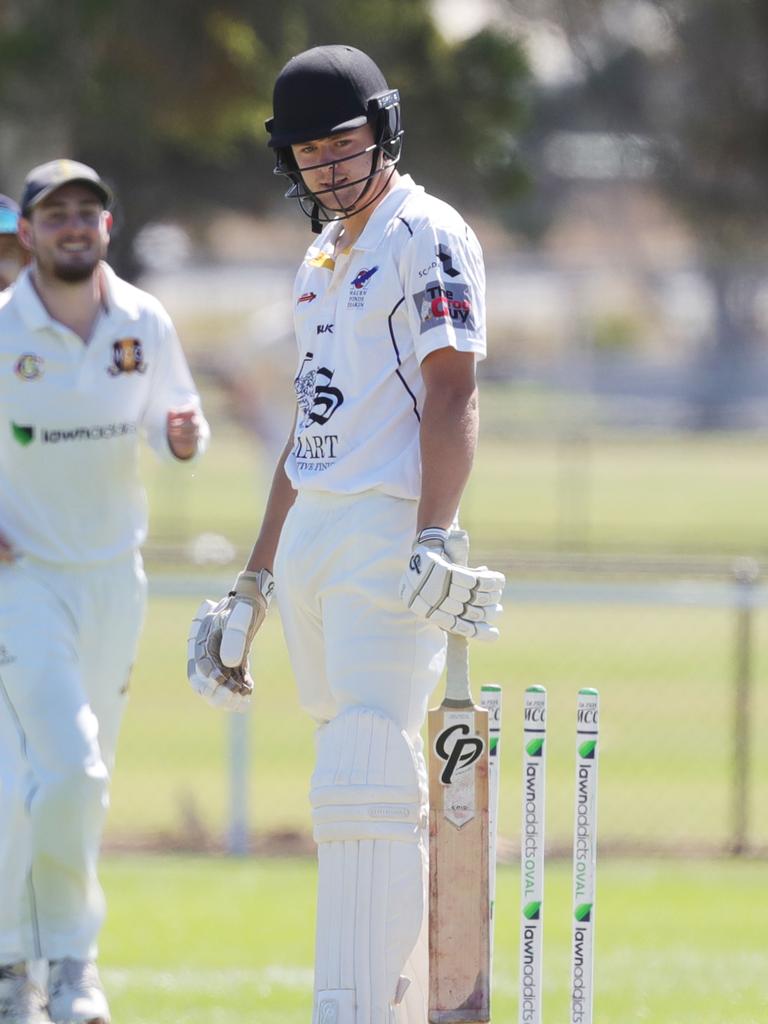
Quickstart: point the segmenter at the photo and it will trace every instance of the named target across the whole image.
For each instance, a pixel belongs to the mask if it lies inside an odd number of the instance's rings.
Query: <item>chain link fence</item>
[[[601,744],[599,814],[601,856],[627,853],[768,855],[768,591],[754,562],[606,559],[554,556],[508,559],[503,636],[498,645],[473,645],[472,664],[476,697],[482,682],[499,682],[503,691],[500,828],[502,856],[515,857],[519,848],[523,691],[533,683],[545,685],[550,697],[547,777],[547,833],[550,852],[569,854],[572,830],[576,690],[594,686],[601,692]],[[276,615],[271,616],[254,650],[257,693],[253,711],[244,717],[221,715],[201,703],[185,685],[183,641],[189,621],[201,597],[222,594],[232,580],[156,573],[151,580],[150,612],[120,753],[107,841],[115,845],[153,845],[230,850],[312,851],[306,794],[313,761],[312,725],[299,710]]]
[[[756,562],[739,560],[726,579],[688,576],[617,578],[615,563],[595,579],[584,565],[564,578],[553,578],[550,569],[534,580],[534,569],[517,567],[506,595],[520,647],[518,660],[510,662],[504,755],[514,763],[504,765],[506,789],[512,792],[513,806],[504,808],[515,847],[520,812],[516,805],[522,689],[529,682],[543,683],[549,691],[548,837],[553,851],[569,851],[571,841],[576,690],[594,685],[601,693],[600,835],[602,853],[699,853],[768,854],[768,759],[764,753],[768,727],[768,695],[766,671],[768,648],[768,589],[760,585]],[[653,565],[655,575],[664,563]]]

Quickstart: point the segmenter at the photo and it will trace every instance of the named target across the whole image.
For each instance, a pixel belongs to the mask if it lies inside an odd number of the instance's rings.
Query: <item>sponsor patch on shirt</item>
[[[325,426],[344,401],[343,392],[332,384],[334,371],[326,367],[316,367],[312,365],[313,353],[307,351],[294,381],[299,412],[295,442],[293,452],[298,472],[318,472],[329,468],[337,458],[338,435],[325,430]]]
[[[34,427],[30,425],[21,425],[11,421],[10,424],[12,436],[20,445],[25,446],[29,445],[34,440],[35,432]]]
[[[10,424],[13,437],[21,446],[27,446],[37,438],[41,444],[55,444],[72,441],[108,440],[136,433],[136,424],[131,422],[116,423],[81,427],[54,429],[42,428],[37,429],[32,425],[21,425],[11,421]]]
[[[450,323],[456,330],[475,331],[470,288],[464,284],[454,283],[449,289],[435,280],[427,284],[424,290],[412,295],[421,321],[420,333],[423,334],[436,327]]]
[[[343,393],[336,387],[332,386],[334,371],[324,367],[316,368],[310,364],[314,354],[307,352],[294,382],[300,414],[297,433],[318,424],[325,424],[344,402]]]

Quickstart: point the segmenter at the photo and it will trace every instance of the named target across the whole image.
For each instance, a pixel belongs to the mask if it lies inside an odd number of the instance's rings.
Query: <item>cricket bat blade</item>
[[[471,705],[463,708],[442,706],[429,712],[430,758],[430,889],[430,983],[429,1024],[483,1024],[490,1020],[489,824],[488,815],[488,710]]]

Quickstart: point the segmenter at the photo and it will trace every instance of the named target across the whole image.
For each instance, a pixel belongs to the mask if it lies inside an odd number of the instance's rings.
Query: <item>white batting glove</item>
[[[221,631],[216,629],[217,612],[224,603],[204,600],[197,611],[191,625],[187,653],[187,672],[189,681],[194,690],[213,706],[235,711],[245,711],[250,703],[253,683],[247,668],[243,671],[232,670],[221,665],[220,654]]]
[[[215,706],[238,711],[247,709],[253,689],[253,681],[249,673],[248,656],[253,638],[265,618],[274,588],[274,581],[271,573],[264,569],[255,572],[244,572],[239,575],[232,591],[221,602],[204,601],[193,620],[188,641],[188,678],[194,690]]]
[[[419,533],[414,544],[407,569],[400,582],[400,598],[415,614],[439,626],[447,632],[461,636],[486,641],[493,641],[499,637],[499,630],[492,623],[502,611],[500,600],[506,581],[502,573],[492,571],[484,566],[473,568],[455,564],[444,554],[449,532],[441,528],[426,528]]]

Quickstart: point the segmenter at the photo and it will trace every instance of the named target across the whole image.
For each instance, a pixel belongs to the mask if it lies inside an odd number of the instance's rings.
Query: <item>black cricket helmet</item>
[[[398,90],[390,89],[380,69],[368,55],[346,44],[314,47],[293,57],[280,72],[275,83],[273,95],[273,117],[266,122],[270,146],[276,154],[275,174],[288,176],[292,183],[285,196],[297,199],[302,209],[312,220],[314,230],[319,231],[321,222],[347,218],[374,202],[378,192],[361,204],[377,176],[384,172],[392,173],[400,157],[403,133],[400,122],[400,99]],[[374,143],[363,151],[371,153],[371,167],[365,176],[352,182],[345,182],[345,188],[358,184],[365,185],[352,207],[344,207],[333,184],[322,191],[312,192],[306,186],[291,150],[292,145],[352,130],[366,124],[372,125]],[[328,161],[311,168],[332,167],[343,161]]]

